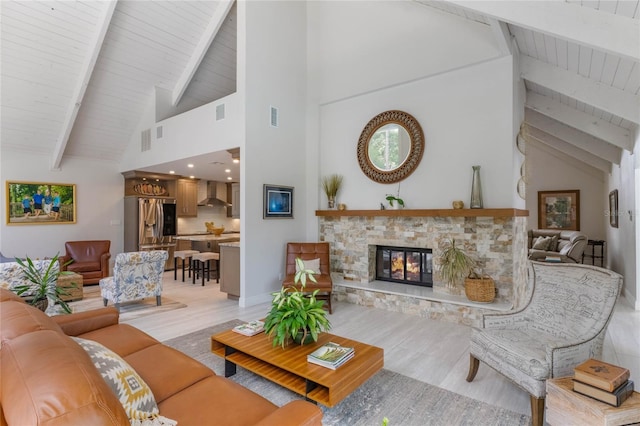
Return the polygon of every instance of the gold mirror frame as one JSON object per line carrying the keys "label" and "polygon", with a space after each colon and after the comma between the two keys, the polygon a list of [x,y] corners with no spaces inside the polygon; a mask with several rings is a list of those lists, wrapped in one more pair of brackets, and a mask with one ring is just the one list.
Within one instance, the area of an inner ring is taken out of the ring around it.
{"label": "gold mirror frame", "polygon": [[[370,120],[363,130],[360,136],[357,147],[357,156],[359,164],[364,174],[372,180],[379,183],[388,184],[399,182],[408,177],[417,167],[421,161],[424,150],[424,136],[421,126],[415,118],[406,112],[395,110],[390,110],[379,114]],[[390,123],[398,124],[406,130],[410,137],[411,145],[408,156],[400,166],[392,170],[388,171],[381,170],[374,165],[371,161],[368,154],[369,142],[378,129]]]}

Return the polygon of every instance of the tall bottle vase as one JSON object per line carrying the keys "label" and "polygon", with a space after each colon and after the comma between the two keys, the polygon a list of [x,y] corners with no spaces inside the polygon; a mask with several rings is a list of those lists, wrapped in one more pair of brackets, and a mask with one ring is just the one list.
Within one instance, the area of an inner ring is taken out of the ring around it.
{"label": "tall bottle vase", "polygon": [[470,208],[475,209],[483,209],[482,189],[480,177],[480,165],[475,165],[477,166],[472,166],[473,174],[471,191]]}

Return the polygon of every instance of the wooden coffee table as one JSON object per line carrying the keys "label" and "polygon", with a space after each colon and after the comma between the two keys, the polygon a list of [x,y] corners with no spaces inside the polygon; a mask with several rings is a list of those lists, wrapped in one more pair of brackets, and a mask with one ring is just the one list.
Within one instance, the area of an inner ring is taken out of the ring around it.
{"label": "wooden coffee table", "polygon": [[[284,349],[279,346],[273,348],[271,339],[263,333],[249,337],[228,330],[211,337],[211,352],[225,359],[225,378],[236,373],[236,366],[240,366],[305,397],[307,400],[331,407],[337,404],[382,368],[384,363],[383,349],[356,341],[326,333],[319,334],[318,342],[302,346],[294,344],[288,346]],[[354,357],[334,371],[330,369],[307,362],[307,355],[327,342],[332,342],[355,349]]]}

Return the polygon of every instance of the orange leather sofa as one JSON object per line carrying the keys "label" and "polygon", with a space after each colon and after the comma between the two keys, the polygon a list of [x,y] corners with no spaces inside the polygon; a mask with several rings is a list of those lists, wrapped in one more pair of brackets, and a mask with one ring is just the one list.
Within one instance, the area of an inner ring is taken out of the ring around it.
{"label": "orange leather sofa", "polygon": [[286,265],[285,269],[286,275],[282,285],[284,288],[288,287],[295,286],[294,280],[296,271],[296,266],[295,259],[299,257],[304,261],[319,259],[319,273],[314,274],[317,284],[309,280],[306,281],[305,290],[311,292],[318,289],[317,299],[326,301],[326,306],[331,314],[332,312],[331,301],[332,285],[332,281],[330,273],[330,248],[328,242],[303,243],[297,242],[291,242],[287,244],[286,255]]}
{"label": "orange leather sofa", "polygon": [[130,425],[129,420],[114,392],[110,389],[85,352],[70,336],[77,336],[99,342],[118,354],[132,366],[152,390],[159,408],[160,415],[177,421],[179,426],[225,425],[321,425],[322,412],[316,405],[302,400],[293,401],[279,408],[264,398],[228,379],[217,375],[208,367],[127,324],[119,324],[118,311],[112,307],[67,315],[50,317],[26,303],[10,291],[0,288],[0,369],[2,378],[0,392],[0,425],[45,425],[49,426],[78,425]]}
{"label": "orange leather sofa", "polygon": [[[70,241],[65,243],[65,248],[66,254],[59,258],[62,271],[70,271],[79,274],[83,276],[83,285],[99,283],[100,279],[109,276],[110,240],[93,240],[91,241]],[[65,266],[70,260],[72,262]]]}

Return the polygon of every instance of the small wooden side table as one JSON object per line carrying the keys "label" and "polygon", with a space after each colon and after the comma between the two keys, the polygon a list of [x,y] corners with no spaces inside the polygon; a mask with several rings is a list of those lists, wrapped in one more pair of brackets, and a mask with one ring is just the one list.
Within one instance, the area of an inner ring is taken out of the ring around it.
{"label": "small wooden side table", "polygon": [[83,300],[83,279],[82,275],[73,273],[75,274],[67,274],[59,276],[57,282],[57,287],[65,290],[67,294],[60,297],[63,301],[67,302],[77,300]]}
{"label": "small wooden side table", "polygon": [[573,391],[573,381],[571,377],[547,379],[546,388],[545,408],[546,422],[551,426],[568,426],[573,425],[577,426],[598,425],[616,426],[621,425],[638,424],[640,420],[640,393],[636,392],[618,407],[614,407]]}

